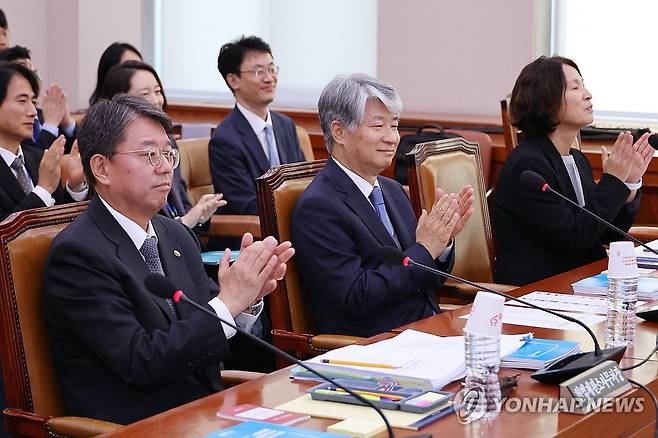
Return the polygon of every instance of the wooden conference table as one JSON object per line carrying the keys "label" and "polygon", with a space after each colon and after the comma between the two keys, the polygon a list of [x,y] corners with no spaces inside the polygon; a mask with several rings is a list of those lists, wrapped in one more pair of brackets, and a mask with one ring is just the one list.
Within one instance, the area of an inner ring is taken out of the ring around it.
{"label": "wooden conference table", "polygon": [[[487,422],[477,421],[468,425],[459,424],[456,415],[449,415],[417,432],[395,429],[396,437],[425,433],[454,437],[560,436],[565,437],[652,436],[655,418],[653,402],[644,391],[635,388],[623,396],[643,399],[644,411],[636,413],[598,412],[585,415],[546,412],[538,413],[502,411],[495,420]],[[286,368],[259,379],[221,392],[127,426],[102,437],[197,437],[237,423],[215,417],[217,410],[245,403],[273,407],[302,395],[315,383],[290,381],[288,377],[290,369]],[[369,341],[394,336],[395,332],[409,327],[438,335],[461,335],[465,322],[460,316],[469,312],[469,306],[464,306],[375,337]],[[512,292],[516,297],[536,290],[571,293],[571,283],[606,269],[606,261],[599,261],[578,269],[518,289]],[[658,324],[638,320],[635,345],[627,350],[620,366],[628,366],[637,363],[655,347]],[[531,372],[526,370],[501,369],[500,376],[521,374],[518,386],[509,397],[533,397],[558,398],[558,386],[541,384],[529,378]],[[534,332],[536,337],[576,340],[581,342],[582,350],[592,350],[592,342],[584,331],[566,331],[509,325],[505,324],[502,332],[509,334]],[[647,386],[658,395],[658,361],[655,357],[639,368],[625,372],[626,376]],[[310,429],[323,430],[334,421],[314,417],[295,426]],[[604,321],[593,328],[600,343],[604,343]],[[451,391],[459,391],[459,382],[453,382],[444,389]]]}

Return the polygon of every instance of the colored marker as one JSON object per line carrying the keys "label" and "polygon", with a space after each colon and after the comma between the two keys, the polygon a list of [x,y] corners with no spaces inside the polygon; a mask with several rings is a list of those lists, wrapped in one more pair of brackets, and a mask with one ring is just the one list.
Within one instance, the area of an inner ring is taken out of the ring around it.
{"label": "colored marker", "polygon": [[379,368],[395,369],[396,367],[391,365],[385,364],[368,363],[364,362],[353,361],[339,360],[327,359],[323,359],[322,362],[323,363],[342,365],[360,366],[364,367]]}

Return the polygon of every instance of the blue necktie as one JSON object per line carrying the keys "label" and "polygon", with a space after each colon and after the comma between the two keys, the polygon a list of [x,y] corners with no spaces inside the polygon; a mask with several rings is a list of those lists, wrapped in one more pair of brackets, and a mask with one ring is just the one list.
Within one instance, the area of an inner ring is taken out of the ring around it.
{"label": "blue necktie", "polygon": [[280,165],[280,161],[278,151],[275,144],[273,129],[272,125],[266,125],[264,129],[265,130],[267,145],[270,167],[275,167]]}
{"label": "blue necktie", "polygon": [[35,117],[33,127],[33,142],[38,145],[38,140],[42,129],[42,125],[38,117]]}
{"label": "blue necktie", "polygon": [[[164,272],[159,255],[156,237],[152,236],[153,237],[147,237],[139,250],[144,257],[149,272],[164,275]],[[178,316],[172,299],[165,299],[168,305],[175,318]]]}
{"label": "blue necktie", "polygon": [[399,241],[395,235],[394,229],[386,210],[382,192],[380,186],[374,186],[369,198],[376,210],[380,219],[398,247],[400,247]]}

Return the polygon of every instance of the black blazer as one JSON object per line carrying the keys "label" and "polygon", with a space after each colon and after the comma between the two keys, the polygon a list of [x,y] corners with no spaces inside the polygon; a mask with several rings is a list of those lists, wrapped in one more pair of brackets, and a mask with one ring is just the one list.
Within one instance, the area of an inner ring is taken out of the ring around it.
{"label": "black blazer", "polygon": [[[557,196],[524,187],[518,178],[524,170],[532,170],[543,176],[551,187],[574,201],[576,197],[572,184],[560,154],[548,137],[525,139],[514,149],[505,162],[499,176],[495,191],[496,216],[495,223],[497,254],[495,269],[495,281],[508,284],[522,285],[564,272],[605,257],[605,252],[602,244],[623,238]],[[625,202],[630,192],[624,183],[615,177],[604,173],[598,184],[594,181],[590,164],[580,150],[570,149],[578,168],[585,198],[586,208],[626,231],[630,228],[639,204],[639,192],[632,203]]]}
{"label": "black blazer", "polygon": [[[165,300],[149,293],[143,282],[149,272],[143,259],[134,244],[98,198],[94,197],[87,210],[56,237],[50,250],[45,271],[44,303],[57,373],[61,383],[68,414],[102,419],[124,424],[133,422],[221,390],[219,363],[229,356],[228,345],[220,324],[216,319],[185,304],[175,304],[180,319],[174,320]],[[194,300],[203,305],[218,293],[218,287],[205,273],[196,239],[190,231],[174,221],[156,214],[151,220],[159,239],[158,246],[163,268],[168,278]]]}
{"label": "black blazer", "polygon": [[[360,336],[371,336],[431,315],[438,306],[435,292],[441,283],[434,274],[381,262],[378,252],[382,245],[395,246],[394,242],[371,204],[348,176],[333,160],[329,158],[325,167],[302,194],[294,209],[291,227],[292,240],[296,251],[295,259],[302,277],[305,292],[309,295],[319,332]],[[454,261],[454,251],[446,264],[432,259],[428,251],[415,240],[416,219],[409,199],[400,184],[388,178],[378,176],[388,213],[399,241],[406,255],[421,263],[449,271]]]}
{"label": "black blazer", "polygon": [[[270,168],[269,161],[256,135],[245,117],[236,106],[233,110],[218,126],[214,131],[209,144],[209,161],[215,193],[223,193],[228,204],[221,210],[228,214],[258,214],[255,179],[261,176]],[[305,161],[305,157],[300,147],[294,123],[290,117],[270,110],[276,142],[281,164]]]}
{"label": "black blazer", "polygon": [[[5,219],[9,215],[14,212],[46,206],[41,199],[33,192],[25,195],[13,172],[3,159],[0,158],[0,221]],[[41,159],[43,155],[43,150],[34,147],[22,145],[22,148],[25,162],[25,166],[35,187],[38,182],[38,171]],[[61,184],[52,195],[56,202],[56,204],[60,204],[74,201],[68,194],[65,188]]]}

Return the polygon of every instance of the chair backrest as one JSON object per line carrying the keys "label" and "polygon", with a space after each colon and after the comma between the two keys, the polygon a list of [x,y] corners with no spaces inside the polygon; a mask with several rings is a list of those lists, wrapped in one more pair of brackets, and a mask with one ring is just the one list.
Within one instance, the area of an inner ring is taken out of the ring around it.
{"label": "chair backrest", "polygon": [[470,142],[462,138],[453,138],[439,141],[418,144],[412,151],[407,154],[411,197],[415,212],[419,216],[423,208],[430,209],[435,201],[435,190],[440,187],[447,193],[452,192],[457,193],[464,185],[469,184],[474,188],[474,214],[456,238],[455,262],[452,273],[470,280],[480,282],[493,282],[494,247],[481,160],[478,144]]}
{"label": "chair backrest", "polygon": [[181,175],[186,182],[188,187],[188,195],[192,204],[195,205],[204,194],[213,193],[214,189],[210,172],[208,150],[208,144],[211,137],[196,138],[181,140],[177,142],[180,152],[181,157],[180,164]]}
{"label": "chair backrest", "polygon": [[300,146],[302,150],[307,161],[311,161],[314,160],[314,154],[312,145],[309,133],[306,129],[296,124],[296,131],[299,141]]}
{"label": "chair backrest", "polygon": [[0,345],[0,353],[7,403],[7,407],[16,408],[42,415],[65,415],[64,405],[52,358],[45,316],[42,309],[42,289],[46,257],[54,237],[87,208],[87,202],[23,211],[11,216],[0,225]]}
{"label": "chair backrest", "polygon": [[511,124],[511,121],[509,111],[509,97],[508,97],[500,101],[502,125],[504,136],[506,153],[508,154],[518,145],[519,141],[519,132],[517,128]]}
{"label": "chair backrest", "polygon": [[[324,166],[326,160],[317,160],[310,162],[287,164],[272,169],[257,180],[258,199],[261,230],[263,236],[273,235],[279,241],[290,240],[291,235],[290,230],[292,214],[296,203],[302,193]],[[299,273],[294,258],[288,262],[286,274],[283,280],[278,282],[277,290],[270,295],[270,309],[273,329],[280,329],[298,333],[315,334],[317,331],[310,304],[303,290]]]}
{"label": "chair backrest", "polygon": [[470,130],[454,130],[447,130],[447,132],[456,134],[471,142],[477,143],[479,146],[485,184],[485,186],[488,190],[491,187],[490,180],[492,156],[492,149],[493,145],[491,137],[487,133]]}

